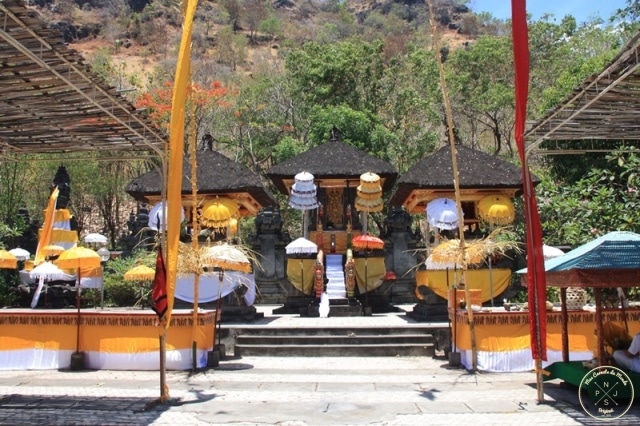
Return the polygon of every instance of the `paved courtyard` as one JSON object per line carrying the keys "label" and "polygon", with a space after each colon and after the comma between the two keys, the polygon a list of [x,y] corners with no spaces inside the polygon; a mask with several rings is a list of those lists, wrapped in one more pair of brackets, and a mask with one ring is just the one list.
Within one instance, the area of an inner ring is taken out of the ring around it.
{"label": "paved courtyard", "polygon": [[[289,425],[457,425],[462,424],[583,425],[604,423],[588,416],[581,410],[576,389],[565,389],[558,383],[545,383],[545,403],[536,403],[535,376],[531,373],[484,373],[470,374],[463,369],[451,368],[444,359],[420,357],[396,358],[369,357],[357,358],[296,358],[250,357],[222,361],[218,368],[199,372],[167,372],[171,399],[166,404],[158,404],[159,373],[142,371],[0,371],[0,425],[7,425]],[[626,415],[611,424],[637,425],[640,421],[640,409],[637,402]]]}

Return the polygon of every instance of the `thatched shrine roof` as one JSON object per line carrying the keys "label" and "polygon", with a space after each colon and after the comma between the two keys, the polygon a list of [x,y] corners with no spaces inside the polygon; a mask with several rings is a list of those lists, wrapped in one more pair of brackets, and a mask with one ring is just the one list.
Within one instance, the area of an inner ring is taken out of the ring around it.
{"label": "thatched shrine roof", "polygon": [[[390,200],[390,204],[398,206],[404,205],[410,212],[423,213],[425,205],[429,200],[453,194],[454,190],[454,178],[450,145],[446,145],[433,153],[424,157],[399,178],[397,188]],[[457,146],[457,163],[459,171],[459,187],[464,194],[470,194],[479,196],[502,193],[511,197],[521,194],[522,190],[522,173],[520,167],[489,154],[463,146]],[[534,183],[538,183],[535,176]]]}
{"label": "thatched shrine roof", "polygon": [[346,182],[349,181],[349,185],[354,188],[358,185],[360,175],[370,172],[380,175],[383,192],[390,190],[395,182],[398,174],[394,166],[387,162],[372,156],[367,153],[347,144],[340,140],[333,139],[325,143],[310,149],[286,161],[275,165],[268,169],[266,174],[274,183],[278,190],[284,194],[288,194],[296,174],[305,171],[313,174],[317,184],[322,181],[329,186],[346,186]]}
{"label": "thatched shrine roof", "polygon": [[66,46],[60,33],[47,27],[46,23],[35,10],[27,8],[22,0],[1,0],[0,5],[0,96],[0,146],[5,153],[60,153],[102,150],[148,150],[152,147],[161,147],[167,140],[147,117],[136,110],[134,106],[92,72],[79,54]]}
{"label": "thatched shrine roof", "polygon": [[[224,196],[236,200],[241,207],[240,211],[241,215],[254,215],[263,207],[278,205],[276,199],[264,186],[259,176],[244,166],[215,151],[208,149],[197,151],[197,183],[199,200],[212,198],[212,196]],[[133,180],[126,186],[125,191],[138,201],[150,203],[154,203],[160,200],[162,188],[162,172],[159,167]],[[190,161],[186,156],[183,163],[182,197],[184,205],[189,205],[190,197],[192,193],[191,182],[191,166]]]}
{"label": "thatched shrine roof", "polygon": [[[531,124],[524,135],[531,149],[535,147],[546,140],[563,141],[608,140],[606,141],[640,140],[640,32],[638,32],[612,61],[599,73],[589,77],[560,103],[543,117]],[[554,147],[546,147],[547,152],[554,152]],[[582,153],[586,151],[582,147],[574,153]]]}

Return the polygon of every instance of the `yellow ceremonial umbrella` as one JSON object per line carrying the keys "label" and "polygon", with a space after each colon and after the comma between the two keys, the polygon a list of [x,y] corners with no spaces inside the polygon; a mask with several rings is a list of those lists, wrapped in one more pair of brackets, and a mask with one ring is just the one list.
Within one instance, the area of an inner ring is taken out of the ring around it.
{"label": "yellow ceremonial umbrella", "polygon": [[155,269],[149,267],[145,265],[139,265],[124,273],[124,279],[128,281],[149,281],[154,279],[155,275]]}
{"label": "yellow ceremonial umbrella", "polygon": [[51,244],[43,247],[42,246],[41,253],[46,257],[54,257],[59,255],[66,250],[65,249],[65,248],[59,245]]}
{"label": "yellow ceremonial umbrella", "polygon": [[[152,268],[145,265],[139,265],[125,272],[124,277],[125,281],[139,281],[141,282],[154,280],[155,276],[155,269]],[[144,296],[144,289],[142,285],[139,303],[143,300]]]}
{"label": "yellow ceremonial umbrella", "polygon": [[248,256],[240,249],[232,245],[225,243],[210,247],[206,250],[203,256],[203,261],[206,265],[219,268],[223,270],[229,270],[247,273],[251,271],[251,263]]}
{"label": "yellow ceremonial umbrella", "polygon": [[[203,264],[213,267],[220,268],[219,279],[220,283],[217,304],[217,311],[220,312],[221,304],[221,296],[220,294],[224,277],[224,271],[229,270],[247,273],[251,271],[251,263],[246,253],[238,247],[225,243],[210,247],[205,251],[202,257]],[[218,344],[220,344],[220,324],[217,320],[218,328]]]}
{"label": "yellow ceremonial umbrella", "polygon": [[61,253],[55,263],[60,269],[73,269],[77,270],[76,298],[77,312],[77,333],[76,350],[75,354],[79,354],[80,318],[80,300],[81,268],[97,268],[101,266],[102,259],[98,253],[91,249],[79,246],[75,246]]}
{"label": "yellow ceremonial umbrella", "polygon": [[508,197],[501,195],[490,195],[484,197],[479,201],[477,206],[480,219],[491,224],[502,225],[506,225],[512,223],[515,218],[515,209],[512,201]]}
{"label": "yellow ceremonial umbrella", "polygon": [[8,251],[4,249],[0,249],[0,268],[12,269],[16,269],[18,260],[15,256]]}
{"label": "yellow ceremonial umbrella", "polygon": [[238,204],[234,201],[228,198],[218,198],[205,202],[201,212],[200,222],[202,226],[210,228],[222,228],[226,227],[230,224],[230,220],[239,210]]}

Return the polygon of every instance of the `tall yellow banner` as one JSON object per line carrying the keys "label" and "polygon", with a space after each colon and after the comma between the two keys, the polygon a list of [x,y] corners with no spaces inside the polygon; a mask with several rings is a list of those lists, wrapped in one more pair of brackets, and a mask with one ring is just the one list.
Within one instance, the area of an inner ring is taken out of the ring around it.
{"label": "tall yellow banner", "polygon": [[37,266],[45,260],[45,256],[42,252],[42,248],[50,244],[55,214],[56,206],[59,190],[57,186],[56,186],[50,196],[47,207],[45,211],[45,218],[40,239],[39,239],[34,260],[34,265]]}
{"label": "tall yellow banner", "polygon": [[183,158],[185,125],[185,107],[191,75],[190,64],[190,53],[193,22],[197,4],[197,0],[183,0],[184,20],[183,29],[173,89],[170,130],[167,194],[167,254],[166,263],[168,308],[166,314],[165,327],[169,327],[173,308],[176,282],[182,207],[181,203]]}

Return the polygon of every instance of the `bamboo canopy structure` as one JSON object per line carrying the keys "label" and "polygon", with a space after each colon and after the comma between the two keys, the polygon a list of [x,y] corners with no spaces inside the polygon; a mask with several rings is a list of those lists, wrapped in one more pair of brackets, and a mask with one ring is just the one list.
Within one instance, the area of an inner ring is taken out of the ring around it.
{"label": "bamboo canopy structure", "polygon": [[[640,126],[638,126],[638,111],[640,111],[640,97],[637,90],[640,85],[640,31],[638,31],[620,52],[602,71],[587,78],[561,102],[544,116],[532,124],[523,137],[530,142],[528,149],[536,150],[543,141],[573,141],[598,140],[611,141],[617,143],[626,140],[635,141],[640,140]],[[544,148],[544,153],[569,153],[578,154],[595,151],[582,148],[574,150],[558,148],[550,145]]]}
{"label": "bamboo canopy structure", "polygon": [[4,78],[0,81],[0,90],[3,94],[3,100],[0,104],[0,140],[3,144],[4,153],[58,153],[107,150],[134,151],[148,150],[160,154],[166,139],[151,120],[119,94],[118,88],[112,87],[91,71],[80,55],[66,45],[60,32],[51,28],[34,10],[27,8],[22,0],[3,0],[0,4],[0,20],[3,24],[0,34],[0,58],[11,58],[2,65]]}

